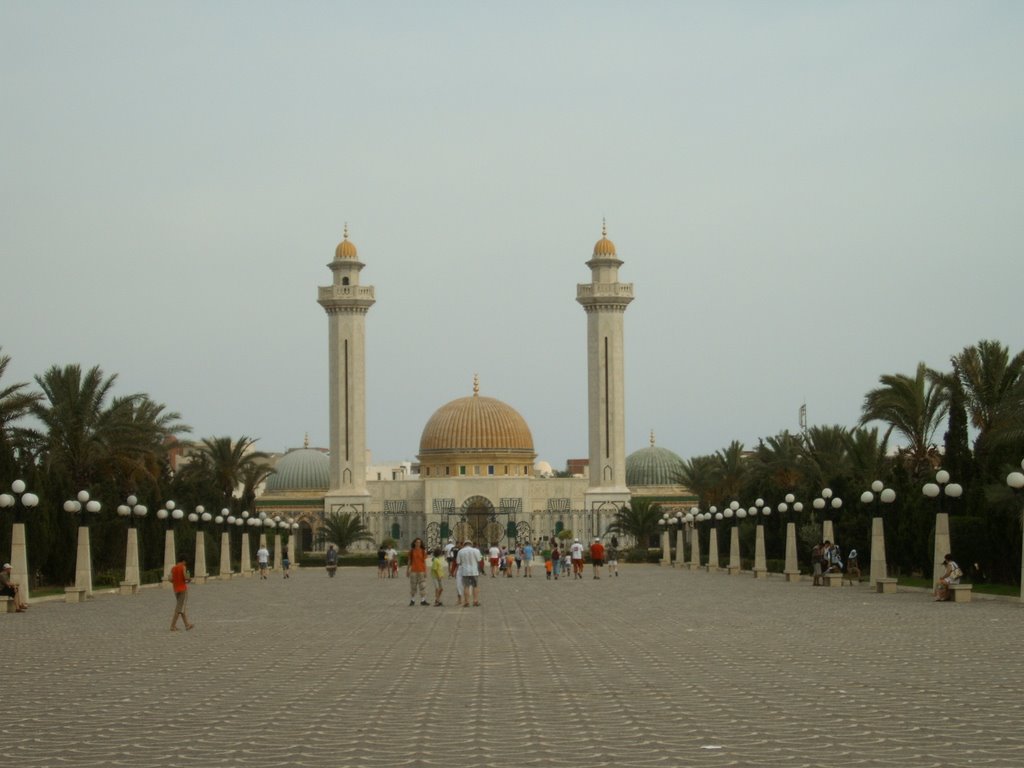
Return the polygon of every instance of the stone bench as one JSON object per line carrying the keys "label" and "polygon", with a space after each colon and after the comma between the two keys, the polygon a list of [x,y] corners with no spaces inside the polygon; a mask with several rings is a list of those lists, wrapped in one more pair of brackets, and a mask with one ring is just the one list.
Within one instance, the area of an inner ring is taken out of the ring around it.
{"label": "stone bench", "polygon": [[17,612],[17,607],[13,597],[6,596],[0,596],[0,613],[12,613]]}
{"label": "stone bench", "polygon": [[883,593],[888,594],[897,592],[897,578],[881,578],[875,580],[875,588],[877,593]]}
{"label": "stone bench", "polygon": [[972,584],[954,584],[946,586],[952,602],[971,602],[972,592]]}
{"label": "stone bench", "polygon": [[65,587],[65,602],[68,603],[85,602],[87,594],[86,588],[82,587]]}
{"label": "stone bench", "polygon": [[784,573],[786,582],[790,582],[791,583],[800,581],[801,575],[800,571],[787,571]]}
{"label": "stone bench", "polygon": [[119,582],[119,594],[124,595],[133,595],[138,593],[139,588],[139,584],[136,582],[121,581],[123,582]]}
{"label": "stone bench", "polygon": [[842,583],[845,578],[845,574],[841,572],[837,572],[833,573],[824,573],[822,577],[826,586],[831,587],[841,587]]}

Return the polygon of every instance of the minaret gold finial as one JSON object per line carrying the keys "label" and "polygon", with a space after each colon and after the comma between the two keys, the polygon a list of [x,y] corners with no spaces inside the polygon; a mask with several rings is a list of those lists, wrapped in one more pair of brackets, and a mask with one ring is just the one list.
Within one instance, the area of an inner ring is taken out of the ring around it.
{"label": "minaret gold finial", "polygon": [[650,447],[655,447],[655,433],[653,429],[651,429],[650,434]]}
{"label": "minaret gold finial", "polygon": [[474,373],[473,388],[473,396],[475,397],[479,395],[479,378],[478,374]]}
{"label": "minaret gold finial", "polygon": [[343,232],[343,239],[346,240],[348,239],[348,226],[347,222],[344,223]]}
{"label": "minaret gold finial", "polygon": [[305,434],[303,447],[307,450],[310,446],[309,435],[307,431]]}
{"label": "minaret gold finial", "polygon": [[602,237],[606,237],[607,235],[606,225],[606,221],[605,217],[602,217]]}

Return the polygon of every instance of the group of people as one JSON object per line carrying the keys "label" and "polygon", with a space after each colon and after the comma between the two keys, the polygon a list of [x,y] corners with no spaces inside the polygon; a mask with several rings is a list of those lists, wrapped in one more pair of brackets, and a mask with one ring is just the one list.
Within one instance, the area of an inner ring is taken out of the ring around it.
{"label": "group of people", "polygon": [[[406,573],[410,587],[410,606],[416,606],[418,597],[420,605],[426,606],[430,605],[426,597],[427,575],[429,571],[434,587],[434,606],[442,606],[445,577],[454,575],[456,583],[456,604],[463,607],[480,606],[480,580],[484,565],[483,553],[469,540],[456,545],[449,541],[445,549],[436,548],[429,555],[422,539],[417,537],[412,543],[406,562]],[[450,572],[446,560],[448,555],[453,556],[454,574]]]}
{"label": "group of people", "polygon": [[391,578],[397,577],[399,569],[399,558],[397,550],[393,546],[387,546],[382,543],[377,552],[378,566],[378,579]]}
{"label": "group of people", "polygon": [[[814,586],[819,586],[824,584],[823,574],[828,573],[844,573],[844,566],[839,545],[826,540],[814,545],[811,552],[813,583]],[[851,561],[856,561],[856,550],[852,550],[850,554]]]}

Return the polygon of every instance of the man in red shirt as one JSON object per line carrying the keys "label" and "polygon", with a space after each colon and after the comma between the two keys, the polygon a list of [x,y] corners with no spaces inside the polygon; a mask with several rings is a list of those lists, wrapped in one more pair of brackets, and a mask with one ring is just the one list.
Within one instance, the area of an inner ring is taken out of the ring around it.
{"label": "man in red shirt", "polygon": [[189,578],[186,569],[186,559],[183,554],[178,557],[178,563],[170,569],[170,578],[176,598],[176,606],[169,631],[177,631],[177,622],[180,614],[184,622],[186,630],[191,630],[194,626],[188,619],[186,611]]}
{"label": "man in red shirt", "polygon": [[604,563],[605,549],[599,538],[595,538],[590,548],[590,554],[593,566],[593,579],[600,579],[600,570]]}

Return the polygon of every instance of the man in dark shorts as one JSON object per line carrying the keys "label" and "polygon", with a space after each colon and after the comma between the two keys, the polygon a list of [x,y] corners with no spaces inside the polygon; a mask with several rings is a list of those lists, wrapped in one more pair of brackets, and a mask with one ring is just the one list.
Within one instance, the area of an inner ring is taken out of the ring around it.
{"label": "man in dark shorts", "polygon": [[600,579],[600,568],[604,565],[605,549],[599,537],[595,538],[590,548],[590,552],[593,568],[593,579]]}

